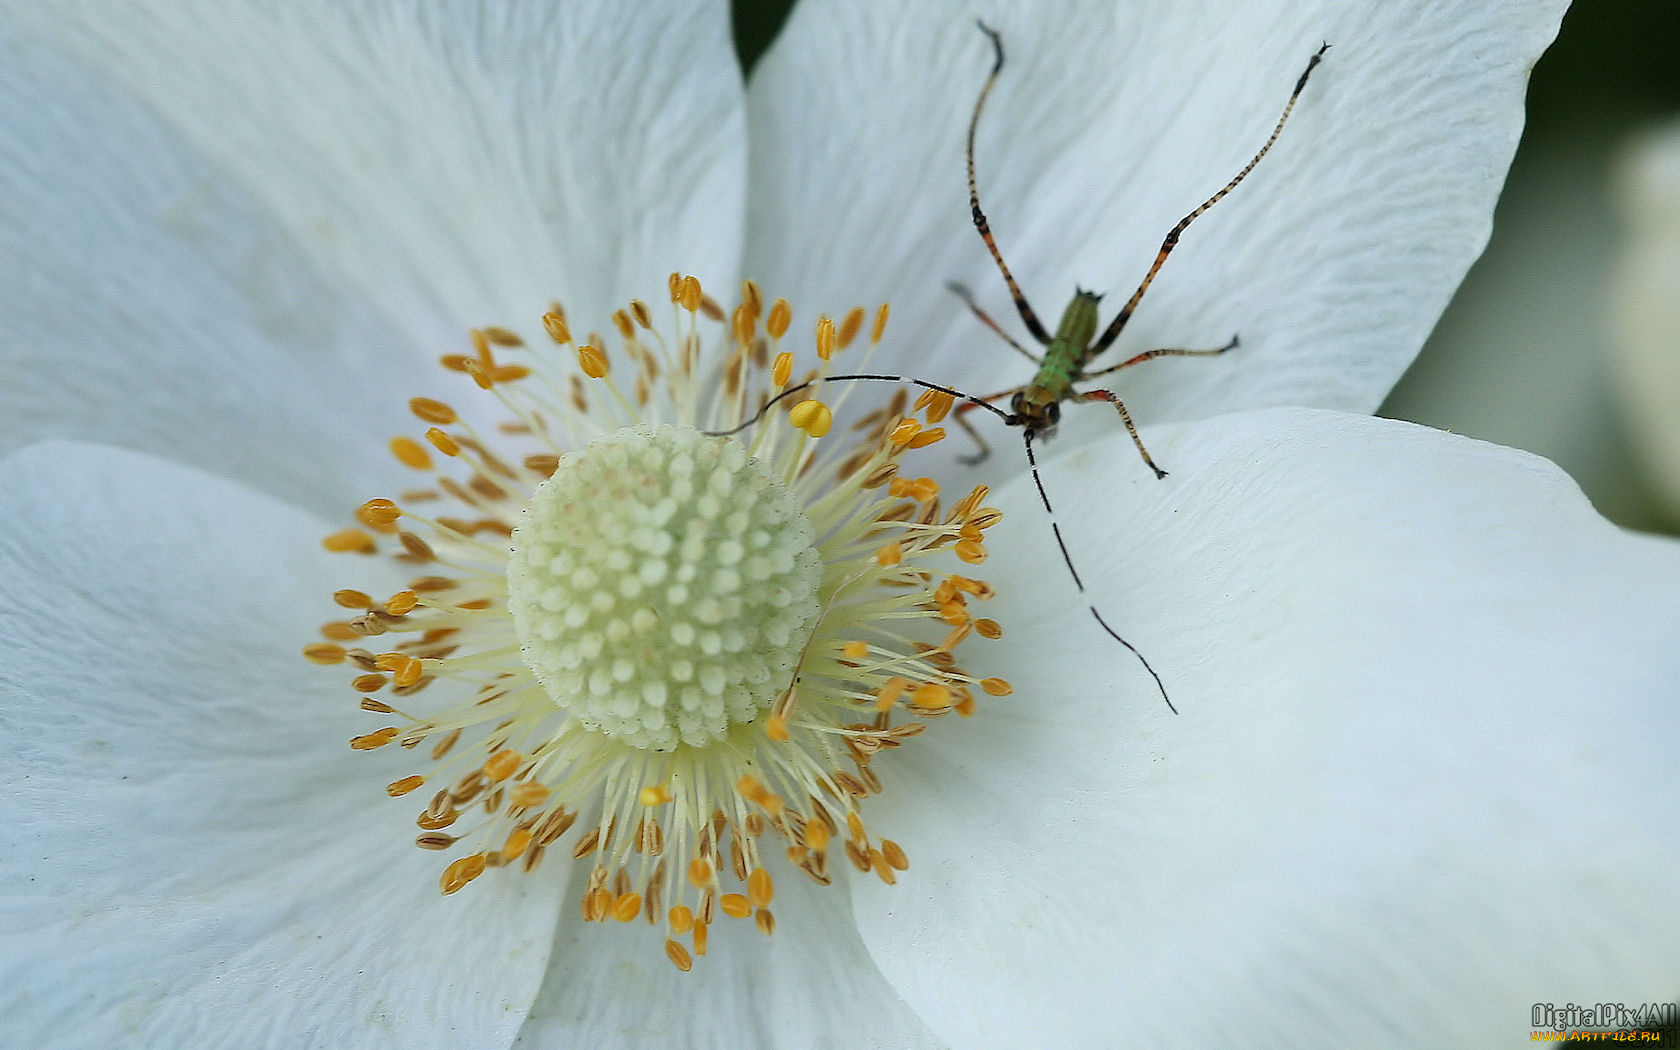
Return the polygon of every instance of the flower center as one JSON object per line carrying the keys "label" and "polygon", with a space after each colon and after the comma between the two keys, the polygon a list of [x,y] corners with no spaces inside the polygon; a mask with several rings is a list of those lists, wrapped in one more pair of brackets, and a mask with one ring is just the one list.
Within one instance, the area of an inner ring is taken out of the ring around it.
{"label": "flower center", "polygon": [[555,703],[587,727],[635,747],[668,751],[680,742],[700,747],[723,739],[731,726],[757,720],[791,679],[820,608],[817,593],[822,573],[813,529],[787,486],[769,475],[739,442],[672,427],[643,425],[614,432],[563,458],[554,474],[537,488],[514,534],[507,574],[508,600],[525,662]]}
{"label": "flower center", "polygon": [[[408,582],[386,598],[348,587],[333,596],[352,616],[327,623],[304,656],[321,664],[349,664],[362,709],[394,720],[349,741],[360,752],[398,745],[421,767],[386,784],[392,798],[430,790],[416,821],[421,849],[457,852],[438,879],[443,894],[457,894],[493,868],[535,869],[552,849],[590,866],[580,906],[588,921],[662,925],[665,956],[682,971],[707,952],[709,928],[722,918],[748,919],[766,935],[775,930],[773,866],[829,886],[841,864],[891,884],[910,862],[904,849],[870,830],[862,810],[884,788],[873,762],[916,739],[941,716],[974,714],[978,694],[1008,696],[1008,682],[968,674],[955,655],[969,637],[998,638],[998,624],[970,613],[991,586],[950,570],[985,561],[984,531],[1001,518],[980,486],[943,510],[936,482],[899,473],[904,457],[941,439],[952,395],[929,390],[849,423],[850,440],[829,436],[836,412],[816,397],[831,360],[863,331],[863,310],[815,324],[816,366],[795,382],[788,303],[765,304],[750,280],[731,315],[705,295],[694,277],[670,277],[674,336],[666,338],[641,300],[612,315],[616,347],[596,333],[577,344],[558,304],[542,318],[551,346],[538,349],[503,327],[473,331],[473,352],[441,358],[512,414],[488,434],[448,403],[419,397],[409,403],[425,434],[391,439],[394,456],[429,479],[420,487],[362,504],[354,527],[325,538],[328,550],[384,557]],[[869,342],[879,344],[889,311],[880,307]]]}

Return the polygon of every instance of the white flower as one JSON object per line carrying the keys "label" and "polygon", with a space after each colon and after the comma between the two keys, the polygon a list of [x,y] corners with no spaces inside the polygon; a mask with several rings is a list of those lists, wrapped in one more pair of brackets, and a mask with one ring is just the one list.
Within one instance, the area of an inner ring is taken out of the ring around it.
{"label": "white flower", "polygon": [[459,398],[424,364],[482,324],[528,324],[558,295],[581,326],[662,290],[672,269],[731,290],[743,275],[810,312],[891,301],[893,368],[984,393],[1021,381],[1020,363],[941,289],[953,277],[1007,308],[962,200],[961,135],[989,55],[966,10],[805,3],[743,95],[720,8],[628,14],[606,4],[415,12],[395,5],[170,3],[133,8],[16,5],[0,40],[0,255],[20,263],[0,288],[5,323],[0,548],[4,789],[14,826],[0,857],[0,1032],[15,1045],[558,1046],[1482,1045],[1523,1036],[1535,1002],[1639,1002],[1670,995],[1680,961],[1673,762],[1680,550],[1611,529],[1543,460],[1364,416],[1407,362],[1480,244],[1519,126],[1523,77],[1557,25],[1557,4],[1235,5],[1206,14],[1093,4],[998,18],[1011,55],[979,136],[982,191],[1004,252],[1045,314],[1079,282],[1130,283],[1173,221],[1249,155],[1310,50],[1335,44],[1278,147],[1248,183],[1192,228],[1126,335],[1135,348],[1244,339],[1240,354],[1140,368],[1122,389],[1170,479],[1154,481],[1104,410],[1071,411],[1044,474],[1089,591],[1170,682],[1176,718],[1078,602],[1005,432],[989,465],[1006,520],[988,535],[1002,638],[984,650],[1016,692],[876,763],[886,790],[869,811],[913,859],[896,886],[776,878],[776,933],[721,923],[704,963],[683,974],[635,931],[582,921],[588,863],[496,872],[440,898],[433,856],[413,849],[413,806],[381,797],[409,752],[345,750],[370,725],[296,649],[345,571],[317,542],[347,509],[402,483],[383,447],[412,395]]}
{"label": "white flower", "polygon": [[1636,448],[1655,488],[1671,513],[1680,513],[1680,420],[1673,408],[1680,402],[1680,245],[1680,123],[1672,122],[1643,134],[1628,146],[1619,181],[1623,236],[1612,279],[1610,310],[1612,376],[1631,428]]}

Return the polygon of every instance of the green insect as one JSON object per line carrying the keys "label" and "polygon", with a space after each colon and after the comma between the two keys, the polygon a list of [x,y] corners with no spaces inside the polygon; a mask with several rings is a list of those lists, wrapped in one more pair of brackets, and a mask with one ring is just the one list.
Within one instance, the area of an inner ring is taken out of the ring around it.
{"label": "green insect", "polygon": [[[1048,333],[1017,284],[996,243],[979,201],[974,150],[976,132],[985,103],[1004,65],[1001,34],[980,21],[979,26],[993,44],[994,64],[976,102],[968,129],[966,150],[969,196],[973,222],[1004,279],[1021,320],[1045,353],[1036,356],[1012,338],[979,306],[967,288],[952,281],[947,287],[960,296],[977,318],[1038,368],[1029,383],[980,397],[910,376],[877,374],[834,375],[786,389],[743,425],[722,433],[736,433],[759,421],[775,404],[821,382],[868,380],[902,383],[951,395],[962,402],[954,416],[976,443],[980,451],[963,462],[978,463],[990,453],[985,441],[963,416],[974,408],[989,411],[1007,425],[1020,428],[1029,467],[1064,562],[1082,595],[1088,593],[1063,538],[1035,459],[1034,439],[1050,437],[1059,421],[1062,402],[1101,402],[1113,405],[1143,460],[1159,480],[1167,475],[1149,454],[1126,407],[1112,391],[1105,389],[1078,390],[1074,386],[1162,356],[1215,356],[1237,348],[1238,338],[1213,349],[1160,348],[1146,351],[1092,372],[1090,364],[1112,347],[1186,229],[1243,181],[1273,147],[1313,72],[1330,46],[1326,42],[1309,58],[1268,138],[1242,169],[1219,190],[1179,220],[1162,241],[1155,258],[1138,287],[1098,336],[1100,294],[1077,288],[1053,335]],[[1087,598],[1088,611],[1109,636],[1129,650],[1150,674],[1170,710],[1177,713],[1162,680],[1143,654],[1105,621],[1094,603]],[[1010,397],[1008,412],[992,403]]]}

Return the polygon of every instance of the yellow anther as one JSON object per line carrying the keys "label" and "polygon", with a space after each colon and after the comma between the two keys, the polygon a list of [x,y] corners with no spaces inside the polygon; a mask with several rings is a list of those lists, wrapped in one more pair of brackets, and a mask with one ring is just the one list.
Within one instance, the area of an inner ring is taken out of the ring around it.
{"label": "yellow anther", "polygon": [[510,749],[501,749],[489,757],[483,765],[483,774],[492,782],[499,782],[508,778],[517,770],[522,759],[520,752]]}
{"label": "yellow anther", "polygon": [[854,307],[844,318],[840,326],[837,338],[837,349],[845,349],[854,341],[862,326],[864,318],[864,312],[861,307]]}
{"label": "yellow anther", "polygon": [[556,311],[543,314],[542,321],[546,332],[555,343],[562,345],[571,344],[572,338],[566,319]]}
{"label": "yellow anther", "polygon": [[611,906],[611,916],[617,921],[623,923],[633,921],[641,911],[642,897],[638,894],[632,892],[622,894],[616,897]]}
{"label": "yellow anther", "polygon": [[1000,697],[1011,695],[1013,691],[1011,684],[1002,678],[991,677],[982,680],[979,684],[984,691],[991,696]]}
{"label": "yellow anther", "polygon": [[996,621],[989,619],[976,620],[974,625],[977,632],[983,637],[989,639],[995,639],[1002,636],[1002,628]]}
{"label": "yellow anther", "polygon": [[511,861],[518,858],[525,853],[533,838],[532,832],[527,828],[520,827],[511,832],[500,852],[505,861]]}
{"label": "yellow anther", "polygon": [[600,379],[608,373],[608,362],[605,354],[593,346],[585,344],[578,347],[577,354],[580,366],[584,373],[591,378]]}
{"label": "yellow anther", "polygon": [[393,797],[399,797],[408,794],[425,783],[425,778],[420,775],[411,775],[389,783],[386,788],[387,794]]}
{"label": "yellow anther", "polygon": [[708,926],[704,923],[697,923],[693,930],[693,935],[694,954],[701,956],[706,954],[708,939]]}
{"label": "yellow anther", "polygon": [[753,907],[760,908],[767,906],[773,900],[773,882],[770,873],[760,866],[754,869],[748,877],[748,898]]}
{"label": "yellow anther", "polygon": [[946,433],[942,428],[932,427],[921,431],[915,435],[905,444],[908,449],[918,449],[926,447],[945,438]]}
{"label": "yellow anther", "polygon": [[872,328],[871,340],[872,344],[879,343],[883,337],[885,328],[888,322],[890,311],[889,303],[882,303],[877,309]]}
{"label": "yellow anther", "polygon": [[410,659],[406,654],[399,652],[380,653],[375,659],[374,664],[377,669],[385,671],[394,671],[399,669]]}
{"label": "yellow anther", "polygon": [[360,692],[374,692],[380,690],[388,683],[383,674],[373,673],[356,676],[351,683],[353,688]]}
{"label": "yellow anther", "polygon": [[766,331],[773,340],[779,340],[785,335],[791,325],[792,315],[791,308],[786,299],[779,298],[773,303],[766,322]]}
{"label": "yellow anther", "polygon": [[765,731],[768,738],[777,743],[786,743],[791,737],[786,717],[779,714],[772,714],[766,721]]}
{"label": "yellow anther", "polygon": [[850,660],[862,660],[868,657],[869,647],[867,641],[853,640],[844,644],[841,651]]}
{"label": "yellow anther", "polygon": [[668,289],[670,300],[673,304],[679,303],[680,299],[680,291],[682,275],[673,271],[668,276]]}
{"label": "yellow anther", "polygon": [[752,278],[743,279],[741,301],[742,305],[746,307],[756,316],[762,314],[763,306],[762,295],[759,287]]}
{"label": "yellow anther", "polygon": [[398,727],[386,727],[371,733],[351,738],[350,745],[354,750],[372,750],[383,746],[395,739],[399,732]]}
{"label": "yellow anther", "polygon": [[902,546],[897,540],[881,546],[875,553],[876,560],[881,566],[886,567],[902,564],[903,556]]}
{"label": "yellow anther", "polygon": [[371,553],[377,549],[374,539],[359,529],[345,529],[331,534],[323,538],[322,543],[326,550],[336,553],[352,552]]}
{"label": "yellow anther", "polygon": [[803,843],[809,850],[820,853],[825,850],[830,840],[830,831],[827,825],[820,819],[809,821],[806,826],[803,837]]}
{"label": "yellow anther", "polygon": [[355,513],[356,519],[362,524],[379,531],[393,531],[401,514],[400,508],[391,500],[382,498],[375,498],[364,503]]}
{"label": "yellow anther", "polygon": [[791,376],[794,360],[793,353],[784,351],[777,354],[772,367],[771,378],[773,385],[779,388],[786,385]]}
{"label": "yellow anther", "polygon": [[638,299],[633,299],[629,305],[630,312],[637,325],[646,330],[651,330],[652,326],[650,313],[646,303]]}
{"label": "yellow anther", "polygon": [[433,427],[426,432],[426,438],[439,452],[447,456],[454,457],[459,455],[460,447],[454,438],[443,430]]}
{"label": "yellow anther", "polygon": [[523,365],[513,364],[497,365],[488,372],[493,383],[511,383],[525,378],[530,375],[530,369]]}
{"label": "yellow anther", "polygon": [[688,882],[697,889],[705,889],[711,884],[713,876],[713,870],[710,864],[705,859],[696,857],[690,861],[687,868],[686,875]]}
{"label": "yellow anther", "polygon": [[691,909],[684,905],[678,905],[671,908],[668,913],[667,919],[670,929],[677,935],[687,934],[694,926],[694,917]]}
{"label": "yellow anther", "polygon": [[613,896],[610,890],[603,887],[598,887],[584,895],[581,903],[583,915],[586,921],[597,922],[604,921],[610,912],[613,901]]}
{"label": "yellow anther", "polygon": [[984,562],[987,556],[987,552],[983,544],[974,540],[964,539],[955,544],[954,549],[959,558],[966,563],[977,564]]}
{"label": "yellow anther", "polygon": [[663,784],[642,787],[638,794],[639,803],[646,807],[654,807],[671,802],[674,796],[669,787]]}
{"label": "yellow anther", "polygon": [[494,359],[491,349],[490,342],[484,330],[475,328],[471,330],[469,334],[479,361],[485,369],[494,368]]}
{"label": "yellow anther", "polygon": [[384,608],[387,613],[394,615],[405,615],[413,610],[418,604],[418,598],[413,590],[405,590],[392,595],[384,604]]}
{"label": "yellow anther", "polygon": [[915,438],[922,430],[921,424],[912,418],[902,418],[895,426],[889,434],[889,440],[894,446],[903,447]]}
{"label": "yellow anther", "polygon": [[515,333],[508,329],[497,326],[486,326],[482,331],[487,340],[494,345],[505,347],[516,347],[524,345],[523,340]]}
{"label": "yellow anther", "polygon": [[323,636],[333,641],[360,641],[363,637],[360,632],[354,630],[347,621],[336,621],[322,625],[321,632]]}
{"label": "yellow anther", "polygon": [[891,840],[883,839],[880,845],[880,852],[887,863],[895,870],[904,871],[908,869],[909,863],[907,855],[900,845]]}
{"label": "yellow anther", "polygon": [[683,309],[692,313],[700,308],[703,298],[703,291],[700,281],[692,275],[686,275],[680,280],[679,291],[679,302]]}
{"label": "yellow anther", "polygon": [[894,675],[876,693],[875,709],[885,711],[894,707],[909,685],[908,680]]}
{"label": "yellow anther", "polygon": [[448,425],[457,422],[458,416],[456,412],[449,404],[433,399],[418,397],[411,399],[409,403],[411,411],[415,416],[425,422],[442,425]]}
{"label": "yellow anther", "polygon": [[510,805],[515,807],[532,808],[543,805],[550,796],[552,790],[542,783],[527,781],[515,785],[509,792],[508,799]]}
{"label": "yellow anther", "polygon": [[411,657],[406,657],[405,662],[393,675],[393,684],[400,689],[415,685],[423,675],[424,665],[421,660]]}
{"label": "yellow anther", "polygon": [[484,854],[475,854],[458,859],[446,867],[440,879],[440,888],[443,894],[447,895],[455,893],[484,872],[487,864]]}
{"label": "yellow anther", "polygon": [[463,363],[463,368],[479,388],[487,390],[493,388],[494,382],[489,371],[478,361],[471,359],[466,359]]}
{"label": "yellow anther", "polygon": [[926,683],[916,688],[911,695],[910,702],[914,707],[924,710],[942,710],[951,706],[952,693],[949,687],[939,683]]}
{"label": "yellow anther", "polygon": [[932,395],[927,406],[926,417],[929,424],[937,424],[949,414],[955,403],[955,398],[950,394],[940,391],[929,391]]}
{"label": "yellow anther", "polygon": [[826,315],[822,315],[818,319],[816,327],[816,352],[821,360],[826,361],[830,359],[836,348],[836,330],[832,318]]}
{"label": "yellow anther", "polygon": [[682,972],[690,972],[693,964],[691,955],[686,948],[676,940],[667,938],[665,942],[665,952],[669,960]]}
{"label": "yellow anther", "polygon": [[790,424],[814,438],[821,438],[829,432],[833,421],[832,411],[823,402],[815,400],[807,400],[801,402],[790,411],[789,416]]}
{"label": "yellow anther", "polygon": [[352,589],[342,589],[335,592],[333,596],[334,602],[344,608],[357,609],[370,609],[373,603],[371,597],[361,591]]}
{"label": "yellow anther", "polygon": [[721,896],[718,904],[725,914],[733,918],[743,918],[751,913],[751,904],[745,895],[738,893],[728,893]]}
{"label": "yellow anther", "polygon": [[317,664],[330,665],[340,663],[345,659],[346,651],[342,646],[332,643],[314,643],[304,647],[303,652],[305,658]]}
{"label": "yellow anther", "polygon": [[621,337],[628,341],[634,337],[634,326],[629,314],[621,309],[614,312],[612,320]]}
{"label": "yellow anther", "polygon": [[964,691],[953,706],[958,715],[965,718],[972,716],[975,710],[975,701],[972,695]]}
{"label": "yellow anther", "polygon": [[942,604],[939,609],[939,616],[946,623],[953,626],[968,623],[970,618],[965,602],[954,600]]}
{"label": "yellow anther", "polygon": [[406,466],[418,470],[430,470],[432,465],[431,458],[424,448],[411,438],[404,436],[391,438],[389,445],[390,450],[395,457]]}

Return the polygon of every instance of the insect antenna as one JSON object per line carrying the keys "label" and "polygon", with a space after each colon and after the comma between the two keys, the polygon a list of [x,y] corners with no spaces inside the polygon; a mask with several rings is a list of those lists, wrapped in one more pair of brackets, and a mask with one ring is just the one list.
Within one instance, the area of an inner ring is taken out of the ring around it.
{"label": "insect antenna", "polygon": [[[1023,431],[1024,446],[1034,483],[1050,522],[1053,534],[1064,561],[1081,595],[1086,595],[1086,589],[1073,561],[1059,528],[1052,505],[1041,477],[1033,448],[1034,433],[1030,428]],[[1105,621],[1093,602],[1087,597],[1088,610],[1105,632],[1134,655],[1153,679],[1163,699],[1174,715],[1178,713],[1169,696],[1160,677],[1140,650],[1124,638]]]}
{"label": "insect antenna", "polygon": [[1296,83],[1279,118],[1266,141],[1243,168],[1226,184],[1204,202],[1182,218],[1168,233],[1159,247],[1157,256],[1139,286],[1089,351],[1088,358],[1094,358],[1114,343],[1188,226],[1225,197],[1252,172],[1277,141],[1313,71],[1320,63],[1330,44],[1325,42],[1311,57]]}
{"label": "insect antenna", "polygon": [[[1020,418],[995,406],[982,398],[945,386],[905,376],[880,374],[844,374],[809,380],[782,391],[741,424],[726,430],[701,432],[709,436],[733,436],[759,423],[775,405],[794,395],[825,382],[858,381],[879,381],[906,384],[946,394],[993,413],[1007,425],[1022,426]],[[1026,426],[1023,430],[1024,448],[1034,483],[1046,512],[1061,556],[1081,595],[1088,594],[1063,538],[1037,464],[1033,444],[1034,431]],[[1131,652],[1151,676],[1170,711],[1178,714],[1159,675],[1140,651],[1116,631],[1105,621],[1093,602],[1087,597],[1088,610],[1104,632]]]}

